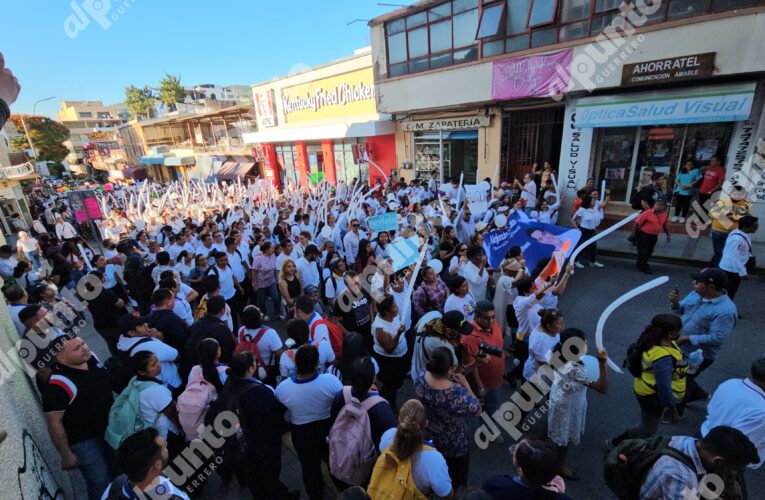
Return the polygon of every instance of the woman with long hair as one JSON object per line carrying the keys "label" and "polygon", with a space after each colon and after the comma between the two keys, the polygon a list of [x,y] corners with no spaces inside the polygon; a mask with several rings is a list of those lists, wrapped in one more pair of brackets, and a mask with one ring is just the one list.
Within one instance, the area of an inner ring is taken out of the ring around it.
{"label": "woman with long hair", "polygon": [[[571,220],[573,226],[581,231],[581,237],[579,245],[593,237],[596,233],[597,228],[604,219],[603,207],[599,205],[598,199],[588,194],[583,196],[580,208],[576,210]],[[597,247],[596,243],[591,243],[583,252],[588,260],[591,267],[596,267],[601,268],[605,266],[596,260],[597,254]],[[577,268],[582,268],[585,266],[577,260],[575,264]]]}
{"label": "woman with long hair", "polygon": [[[432,442],[426,440],[426,434],[428,423],[426,410],[422,403],[415,399],[410,399],[401,406],[398,416],[398,426],[385,432],[380,440],[380,449],[385,453],[392,453],[399,461],[412,460],[412,477],[417,488],[425,496],[434,496],[440,498],[451,498],[454,494],[447,464],[442,454],[436,450]],[[374,498],[376,493],[370,488],[369,494]],[[374,472],[372,482],[374,484]]]}
{"label": "woman with long hair", "polygon": [[464,269],[468,262],[467,255],[468,245],[457,243],[454,254],[449,261],[447,269],[448,269],[448,275],[450,287],[455,277],[464,277]]}
{"label": "woman with long hair", "polygon": [[443,314],[445,302],[449,292],[447,287],[431,266],[425,266],[421,272],[422,280],[416,288],[413,295],[413,306],[415,313],[421,317],[430,311],[437,311]]}
{"label": "woman with long hair", "polygon": [[[371,356],[367,348],[367,343],[362,335],[356,332],[349,332],[343,337],[342,350],[343,356],[334,364],[328,368],[327,372],[333,374],[342,382],[348,384],[351,379],[351,366],[356,359]],[[371,361],[374,366],[375,377],[379,371],[379,367],[375,359],[371,357]]]}
{"label": "woman with long hair", "polygon": [[[570,445],[577,445],[584,433],[587,408],[586,388],[590,388],[602,394],[606,394],[608,387],[607,362],[608,356],[605,350],[598,350],[596,356],[599,368],[598,378],[594,379],[589,376],[581,358],[587,353],[587,345],[584,332],[575,328],[568,328],[561,333],[559,342],[553,350],[553,356],[558,356],[564,364],[556,369],[554,380],[549,396],[548,417],[548,438],[556,445],[559,464],[559,474],[568,479],[578,480],[580,476],[566,465],[566,457]],[[565,353],[573,354],[572,359],[567,359]]]}
{"label": "woman with long hair", "polygon": [[419,373],[415,382],[415,393],[426,409],[428,420],[428,430],[437,448],[443,455],[446,460],[454,489],[458,490],[467,484],[469,469],[468,417],[481,415],[481,405],[464,376],[456,371],[457,361],[451,351],[445,347],[438,347],[432,353],[424,371]]}
{"label": "woman with long hair", "polygon": [[214,338],[206,338],[200,342],[197,348],[197,352],[199,364],[192,367],[188,377],[188,385],[204,380],[215,388],[216,395],[220,394],[228,377],[226,372],[228,367],[224,364],[219,362],[221,354],[220,344]]}
{"label": "woman with long hair", "polygon": [[377,235],[373,244],[374,253],[376,257],[386,258],[390,258],[387,250],[387,246],[390,242],[390,234],[386,231],[380,231]]}
{"label": "woman with long hair", "polygon": [[359,243],[359,250],[354,265],[354,270],[359,273],[363,273],[368,266],[376,266],[375,255],[371,242],[367,239],[361,239]]}
{"label": "woman with long hair", "polygon": [[539,312],[540,320],[539,324],[531,333],[529,340],[529,355],[524,365],[523,377],[528,380],[538,371],[541,366],[549,364],[550,358],[550,354],[555,346],[560,342],[560,333],[564,330],[565,326],[563,314],[558,309],[541,309]]}
{"label": "woman with long hair", "polygon": [[291,259],[287,258],[282,263],[279,273],[278,285],[280,294],[282,298],[282,304],[286,312],[286,320],[294,318],[295,308],[295,299],[302,294],[302,287],[295,262]]}
{"label": "woman with long hair", "polygon": [[379,379],[382,384],[381,395],[386,398],[393,408],[396,408],[396,395],[403,383],[406,370],[406,355],[408,350],[407,341],[404,335],[406,328],[399,316],[399,310],[393,295],[387,295],[377,305],[377,315],[371,327],[373,336],[375,357],[380,367]]}
{"label": "woman with long hair", "polygon": [[663,413],[668,423],[678,422],[680,415],[678,407],[686,392],[686,374],[688,363],[676,342],[683,327],[681,318],[672,314],[660,314],[655,316],[637,340],[634,351],[628,355],[628,364],[632,373],[637,366],[632,367],[633,361],[640,360],[639,376],[635,377],[633,387],[641,412],[641,420],[639,425],[627,430],[617,437],[607,441],[609,447],[615,446],[625,439],[637,439],[650,437],[656,433]]}
{"label": "woman with long hair", "polygon": [[456,253],[459,243],[456,239],[455,234],[454,226],[447,226],[443,228],[443,233],[439,243],[439,254],[438,258],[442,261],[443,269],[448,270],[452,258]]}
{"label": "woman with long hair", "polygon": [[184,249],[177,254],[177,262],[174,267],[184,284],[189,284],[189,277],[191,272],[195,266],[194,257],[193,253]]}

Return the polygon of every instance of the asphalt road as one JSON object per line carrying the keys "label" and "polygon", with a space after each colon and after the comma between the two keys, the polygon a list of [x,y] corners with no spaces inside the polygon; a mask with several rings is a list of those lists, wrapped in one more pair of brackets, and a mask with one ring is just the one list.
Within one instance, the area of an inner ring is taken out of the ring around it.
{"label": "asphalt road", "polygon": [[[652,277],[639,273],[631,261],[613,258],[600,258],[606,267],[602,269],[588,268],[577,270],[559,304],[567,326],[578,327],[587,333],[590,346],[594,349],[594,331],[600,314],[613,300],[630,290],[658,276],[669,275],[669,283],[635,298],[615,311],[606,324],[604,342],[612,359],[620,366],[627,349],[654,315],[669,311],[666,295],[676,285],[683,296],[691,290],[690,272],[695,268],[659,263],[652,265],[657,274]],[[602,395],[589,391],[586,431],[581,444],[569,451],[569,463],[583,477],[579,482],[567,481],[567,492],[576,499],[613,498],[603,479],[602,460],[605,440],[638,423],[639,410],[632,391],[632,378],[627,374],[620,374],[609,371],[609,394]],[[765,298],[765,283],[759,279],[752,279],[742,285],[736,301],[742,317],[717,360],[698,380],[701,386],[710,392],[724,380],[746,376],[752,359],[765,354],[765,318],[760,311]],[[485,451],[473,445],[471,453],[470,484],[478,487],[491,475],[513,471],[508,448],[514,441],[505,433],[505,444],[491,444]],[[689,406],[682,421],[673,426],[661,425],[660,432],[666,435],[696,435],[705,416],[705,404],[700,402]],[[291,451],[283,446],[282,461],[282,479],[290,489],[302,489],[299,464]],[[225,489],[214,475],[200,497],[218,500],[250,497],[246,491],[232,486]],[[765,470],[747,472],[746,478],[751,498],[762,498],[756,492],[765,491]],[[104,360],[107,356],[106,346],[90,327],[82,333],[90,345]],[[399,396],[399,404],[412,395],[411,383],[407,382]],[[511,393],[507,384],[503,389],[500,403],[509,399]],[[538,426],[533,426],[526,435],[532,436],[539,431]],[[283,336],[283,323],[273,324]],[[472,429],[480,424],[476,420]]]}

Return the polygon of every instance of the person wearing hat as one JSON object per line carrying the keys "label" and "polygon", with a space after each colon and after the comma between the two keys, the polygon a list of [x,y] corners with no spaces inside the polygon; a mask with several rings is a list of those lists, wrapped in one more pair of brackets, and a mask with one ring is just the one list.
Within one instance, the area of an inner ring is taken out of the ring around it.
{"label": "person wearing hat", "polygon": [[473,326],[464,316],[461,312],[454,310],[446,313],[442,316],[432,319],[421,326],[417,334],[414,344],[411,370],[410,374],[414,382],[430,360],[432,354],[437,348],[442,347],[449,349],[456,363],[460,363],[462,359],[461,342],[461,336],[470,335],[473,331]]}
{"label": "person wearing hat", "polygon": [[314,285],[309,285],[304,288],[304,294],[309,297],[310,297],[314,305],[314,311],[320,315],[324,316],[326,313],[319,299],[319,288]]}
{"label": "person wearing hat", "polygon": [[682,405],[699,400],[705,400],[710,396],[694,381],[699,375],[713,364],[722,346],[735,326],[737,318],[737,308],[726,293],[727,279],[726,273],[720,269],[709,267],[692,274],[693,284],[693,291],[681,300],[676,288],[669,296],[671,309],[681,314],[683,326],[682,333],[677,342],[686,356],[700,348],[703,354],[703,361],[695,373],[687,375],[687,390]]}

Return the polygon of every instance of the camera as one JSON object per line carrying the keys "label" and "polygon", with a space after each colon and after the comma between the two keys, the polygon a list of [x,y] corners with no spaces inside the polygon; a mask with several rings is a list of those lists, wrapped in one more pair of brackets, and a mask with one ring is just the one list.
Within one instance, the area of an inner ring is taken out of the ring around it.
{"label": "camera", "polygon": [[503,353],[503,348],[489,344],[485,341],[480,341],[479,348],[477,356],[482,357],[488,354],[489,355],[497,357],[501,357]]}

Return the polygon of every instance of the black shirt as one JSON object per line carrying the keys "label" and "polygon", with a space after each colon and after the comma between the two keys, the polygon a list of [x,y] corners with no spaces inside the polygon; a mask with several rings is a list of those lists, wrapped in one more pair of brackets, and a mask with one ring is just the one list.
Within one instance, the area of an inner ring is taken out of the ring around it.
{"label": "black shirt", "polygon": [[186,323],[173,312],[175,311],[168,309],[157,309],[148,317],[150,327],[155,328],[163,334],[165,343],[182,353],[188,337],[188,328]]}
{"label": "black shirt", "polygon": [[551,491],[534,489],[525,484],[518,478],[506,474],[494,476],[489,478],[482,488],[494,500],[572,500],[568,495]]}
{"label": "black shirt", "polygon": [[64,411],[63,424],[70,445],[94,438],[103,439],[108,423],[109,412],[113,402],[113,397],[107,373],[95,355],[91,355],[87,370],[77,369],[59,364],[54,365],[49,382],[41,387],[43,407],[45,413]]}
{"label": "black shirt", "polygon": [[371,327],[372,323],[371,306],[373,300],[366,290],[361,289],[362,295],[360,298],[355,298],[350,290],[347,288],[337,296],[334,302],[333,313],[346,330],[350,332],[357,332],[367,337],[371,337]]}
{"label": "black shirt", "polygon": [[661,190],[654,187],[653,184],[648,184],[650,185],[645,186],[640,190],[639,195],[640,200],[646,202],[650,208],[654,208],[653,207],[656,201],[662,198],[663,194]]}
{"label": "black shirt", "polygon": [[125,313],[124,308],[119,308],[115,305],[119,299],[113,292],[102,287],[99,295],[93,299],[88,301],[88,308],[93,318],[93,322],[95,330],[103,329],[116,328],[118,319]]}

